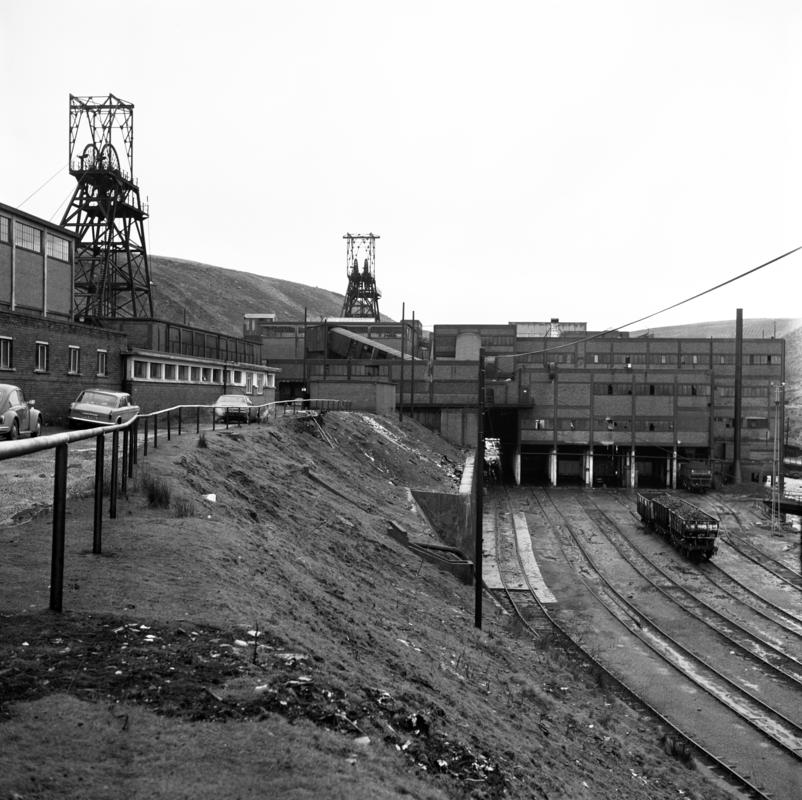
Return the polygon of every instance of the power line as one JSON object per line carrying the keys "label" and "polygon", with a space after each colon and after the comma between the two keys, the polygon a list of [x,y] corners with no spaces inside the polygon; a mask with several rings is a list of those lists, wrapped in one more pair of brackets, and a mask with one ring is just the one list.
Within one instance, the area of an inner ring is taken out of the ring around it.
{"label": "power line", "polygon": [[581,339],[574,340],[570,342],[539,350],[510,354],[506,357],[518,358],[523,356],[543,354],[554,351],[575,346],[575,345],[594,340],[642,322],[706,295],[783,259],[801,250],[801,245],[789,251],[769,260],[725,281],[685,299],[640,318],[613,328],[608,329]]}
{"label": "power line", "polygon": [[17,207],[20,208],[29,200],[48,184],[53,180],[65,169],[65,165],[61,164],[56,172],[23,200]]}

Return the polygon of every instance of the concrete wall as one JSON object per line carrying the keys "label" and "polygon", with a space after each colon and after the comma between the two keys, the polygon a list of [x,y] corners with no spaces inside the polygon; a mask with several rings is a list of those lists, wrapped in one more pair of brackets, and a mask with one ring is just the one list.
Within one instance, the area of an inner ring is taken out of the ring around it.
{"label": "concrete wall", "polygon": [[436,492],[417,490],[412,490],[413,497],[431,526],[443,542],[459,550],[466,559],[473,560],[475,544],[475,518],[472,489],[475,469],[474,455],[470,454],[466,459],[460,488],[457,493]]}
{"label": "concrete wall", "polygon": [[329,380],[314,380],[310,381],[310,399],[333,399],[351,402],[353,410],[367,411],[379,414],[389,414],[395,412],[396,389],[395,385],[387,382],[348,380],[343,381]]}

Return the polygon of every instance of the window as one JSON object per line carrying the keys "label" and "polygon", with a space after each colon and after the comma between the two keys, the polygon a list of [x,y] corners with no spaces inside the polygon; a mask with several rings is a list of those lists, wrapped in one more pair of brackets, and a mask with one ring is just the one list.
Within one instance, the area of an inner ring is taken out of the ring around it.
{"label": "window", "polygon": [[8,337],[0,337],[0,369],[13,369],[13,340]]}
{"label": "window", "polygon": [[45,342],[36,342],[35,361],[35,372],[47,372],[49,369],[49,344]]}
{"label": "window", "polygon": [[174,381],[176,378],[176,365],[172,364],[164,364],[164,380]]}
{"label": "window", "polygon": [[69,245],[69,241],[49,233],[46,236],[46,252],[47,256],[64,261],[69,261],[69,256],[70,250]]}
{"label": "window", "polygon": [[233,383],[240,385],[243,383],[243,374],[241,370],[234,370],[233,377]]}
{"label": "window", "polygon": [[201,379],[201,372],[199,367],[191,367],[191,380],[194,382],[199,382]]}
{"label": "window", "polygon": [[149,377],[152,379],[162,379],[162,364],[157,362],[150,362]]}
{"label": "window", "polygon": [[0,241],[7,242],[9,241],[9,218],[0,215]]}
{"label": "window", "polygon": [[178,380],[185,382],[189,380],[189,367],[186,365],[179,365],[178,370]]}
{"label": "window", "polygon": [[133,369],[133,378],[143,379],[147,376],[147,362],[136,360],[135,359]]}
{"label": "window", "polygon": [[41,231],[29,225],[16,221],[14,227],[14,244],[19,247],[30,250],[37,253],[41,252]]}
{"label": "window", "polygon": [[97,376],[107,376],[107,350],[97,350]]}
{"label": "window", "polygon": [[76,346],[68,346],[68,372],[71,374],[76,374],[80,372],[80,348]]}
{"label": "window", "polygon": [[245,394],[253,394],[254,390],[253,379],[253,373],[248,372],[250,373],[246,373]]}
{"label": "window", "polygon": [[203,368],[201,373],[202,377],[202,382],[209,382],[211,379],[211,368]]}
{"label": "window", "polygon": [[223,372],[221,369],[213,369],[212,374],[212,382],[218,384],[222,384],[223,382],[222,376]]}

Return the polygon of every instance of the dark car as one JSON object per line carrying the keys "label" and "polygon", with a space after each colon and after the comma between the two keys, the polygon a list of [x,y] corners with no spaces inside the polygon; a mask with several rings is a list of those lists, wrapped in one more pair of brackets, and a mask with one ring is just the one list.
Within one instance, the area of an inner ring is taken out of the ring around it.
{"label": "dark car", "polygon": [[248,424],[259,419],[259,409],[253,406],[252,400],[244,394],[225,394],[218,397],[214,406],[214,414],[216,422],[244,422]]}
{"label": "dark car", "polygon": [[0,384],[0,436],[4,436],[10,439],[16,439],[20,436],[36,437],[41,433],[43,421],[41,412],[34,408],[35,400],[26,401],[22,390],[17,386],[5,384]]}
{"label": "dark car", "polygon": [[139,413],[140,407],[131,403],[131,397],[128,393],[102,389],[87,389],[82,391],[71,405],[68,421],[71,426],[95,425],[111,425],[126,422]]}

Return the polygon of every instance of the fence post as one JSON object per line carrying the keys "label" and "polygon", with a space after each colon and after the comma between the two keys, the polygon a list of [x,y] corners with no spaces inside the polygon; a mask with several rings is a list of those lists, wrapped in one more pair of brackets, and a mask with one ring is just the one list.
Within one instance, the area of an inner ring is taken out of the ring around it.
{"label": "fence post", "polygon": [[149,418],[145,417],[144,425],[143,448],[143,458],[147,456],[148,447],[149,427]]}
{"label": "fence post", "polygon": [[133,423],[132,434],[129,441],[131,449],[131,452],[129,460],[129,478],[133,478],[133,466],[136,462],[137,458],[137,451],[138,429],[139,422],[138,419]]}
{"label": "fence post", "polygon": [[121,479],[121,491],[127,499],[128,456],[129,458],[129,442],[131,426],[123,430],[122,456]]}
{"label": "fence post", "polygon": [[50,610],[61,612],[63,595],[64,557],[65,527],[66,495],[68,444],[60,444],[55,447],[55,468],[53,502],[52,546],[51,557]]}
{"label": "fence post", "polygon": [[158,444],[157,438],[158,430],[158,413],[155,413],[153,419],[154,424],[153,439],[153,448],[157,450]]}
{"label": "fence post", "polygon": [[117,514],[118,468],[119,431],[115,430],[112,434],[112,455],[111,470],[110,493],[110,518],[115,519]]}
{"label": "fence post", "polygon": [[182,434],[182,409],[180,406],[178,409],[178,432],[179,438]]}
{"label": "fence post", "polygon": [[169,409],[166,413],[167,433],[167,440],[171,442],[171,423],[170,412]]}
{"label": "fence post", "polygon": [[200,406],[196,407],[196,434],[198,434],[200,430]]}
{"label": "fence post", "polygon": [[96,449],[94,493],[93,547],[92,554],[100,554],[102,551],[102,511],[103,495],[104,451],[105,435],[96,436]]}

